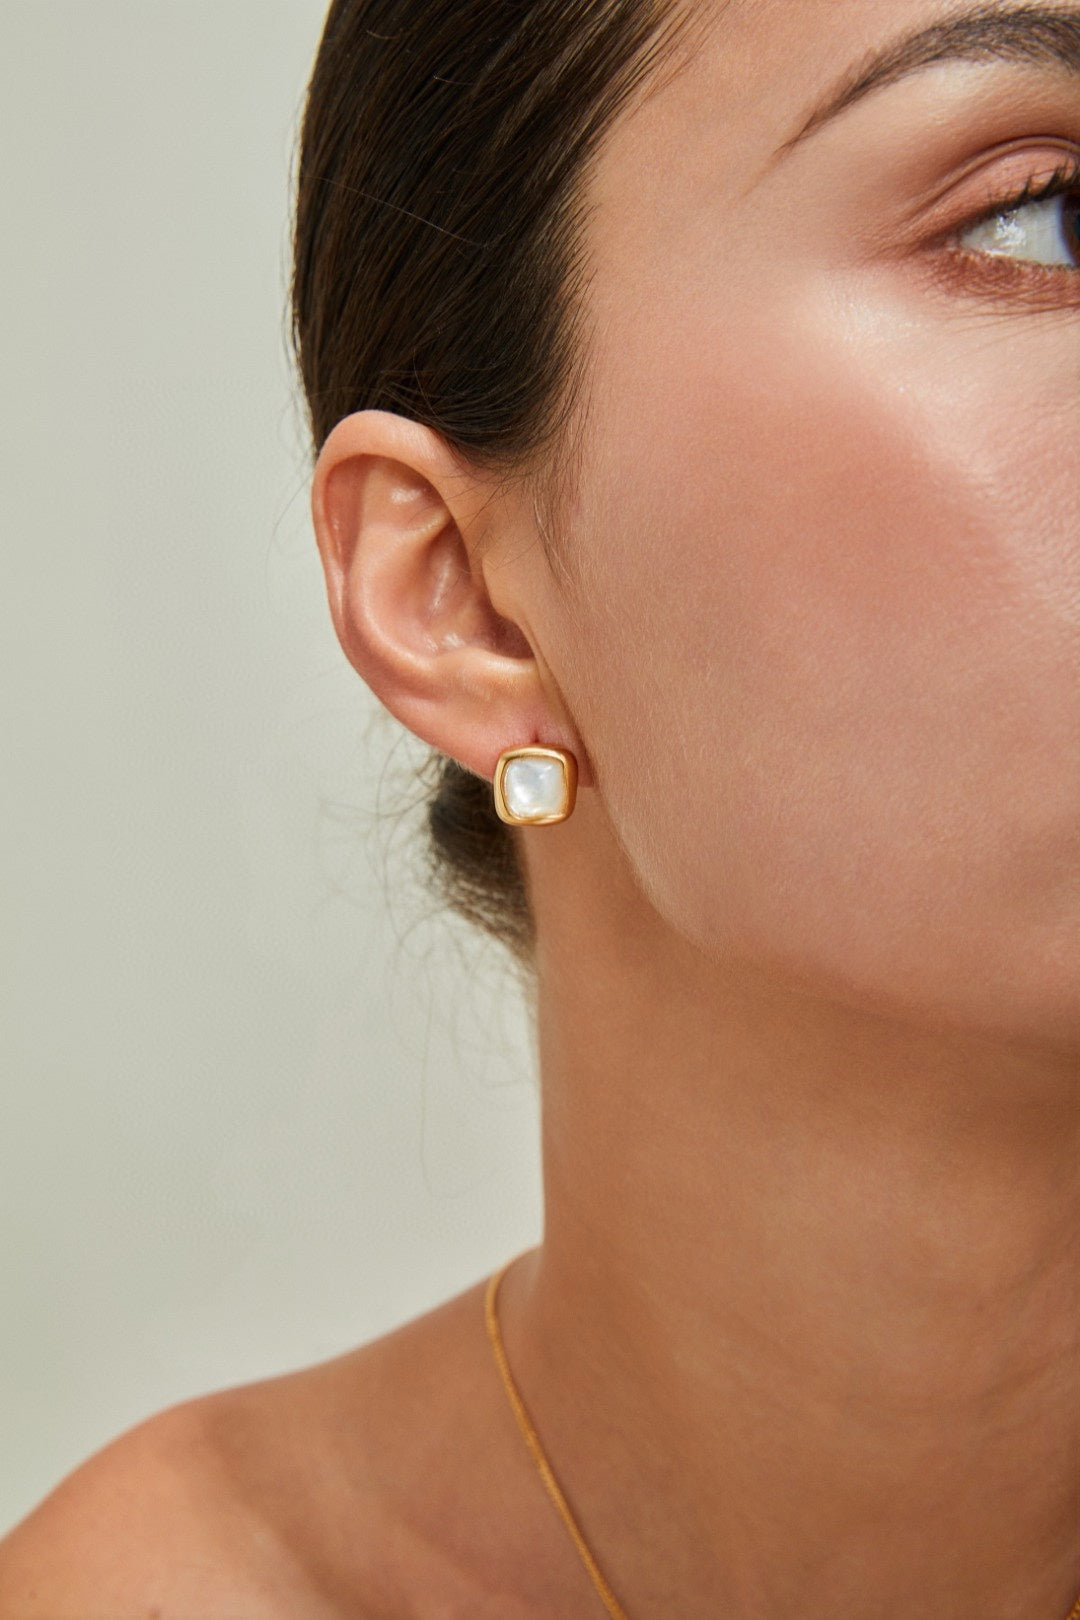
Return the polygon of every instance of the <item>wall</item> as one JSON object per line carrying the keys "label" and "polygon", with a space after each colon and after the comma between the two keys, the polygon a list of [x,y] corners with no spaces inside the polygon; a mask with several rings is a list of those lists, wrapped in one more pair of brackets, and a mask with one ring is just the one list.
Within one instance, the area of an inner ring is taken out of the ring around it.
{"label": "wall", "polygon": [[93,4],[0,0],[0,355],[0,617],[0,964],[0,1534],[98,1446],[162,1405],[339,1354],[449,1297],[540,1236],[536,1102],[528,1029],[512,982],[493,954],[438,917],[416,883],[415,751],[350,670],[332,633],[307,509],[309,464],[285,340],[289,193],[296,123],[325,7],[310,0],[98,0]]}

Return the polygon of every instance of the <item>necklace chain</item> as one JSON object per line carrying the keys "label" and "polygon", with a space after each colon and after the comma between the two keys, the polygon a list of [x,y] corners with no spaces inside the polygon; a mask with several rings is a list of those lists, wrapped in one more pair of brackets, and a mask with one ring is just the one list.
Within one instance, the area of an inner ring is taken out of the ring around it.
{"label": "necklace chain", "polygon": [[628,1620],[626,1614],[598,1566],[559,1485],[512,1376],[503,1346],[497,1312],[497,1294],[501,1279],[512,1263],[512,1259],[490,1278],[487,1286],[485,1306],[487,1329],[496,1361],[511,1405],[523,1436],[549,1494],[573,1541],[596,1590],[612,1620]]}
{"label": "necklace chain", "polygon": [[[490,1277],[486,1288],[485,1315],[488,1334],[496,1362],[511,1406],[524,1439],[550,1496],[571,1537],[596,1591],[612,1620],[629,1620],[599,1567],[589,1547],[558,1482],[511,1373],[502,1340],[497,1311],[497,1295],[502,1278],[513,1263],[513,1258]],[[1065,1619],[1080,1620],[1080,1594]]]}

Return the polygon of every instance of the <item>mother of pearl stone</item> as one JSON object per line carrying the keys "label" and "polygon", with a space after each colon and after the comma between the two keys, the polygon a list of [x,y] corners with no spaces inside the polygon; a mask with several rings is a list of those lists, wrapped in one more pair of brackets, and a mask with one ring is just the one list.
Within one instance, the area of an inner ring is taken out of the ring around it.
{"label": "mother of pearl stone", "polygon": [[512,814],[523,819],[539,818],[559,814],[566,808],[567,786],[564,768],[561,762],[549,759],[524,757],[510,760],[506,765],[502,781],[504,799]]}

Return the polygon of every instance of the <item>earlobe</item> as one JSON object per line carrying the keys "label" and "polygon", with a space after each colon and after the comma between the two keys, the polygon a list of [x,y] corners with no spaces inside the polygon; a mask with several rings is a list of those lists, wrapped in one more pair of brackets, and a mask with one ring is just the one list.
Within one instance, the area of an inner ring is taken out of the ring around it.
{"label": "earlobe", "polygon": [[335,628],[347,657],[385,706],[409,729],[478,774],[491,778],[506,747],[538,740],[575,750],[578,744],[566,724],[555,715],[529,639],[520,626],[496,611],[485,584],[482,557],[491,492],[431,429],[390,413],[364,410],[338,423],[321,450],[312,485],[312,514]]}

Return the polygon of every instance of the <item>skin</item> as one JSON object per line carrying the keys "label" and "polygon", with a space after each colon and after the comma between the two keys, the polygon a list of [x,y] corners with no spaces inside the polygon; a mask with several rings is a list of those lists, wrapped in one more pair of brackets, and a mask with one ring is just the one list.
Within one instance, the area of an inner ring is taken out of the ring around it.
{"label": "skin", "polygon": [[[972,1620],[1063,1620],[1080,1582],[1080,265],[954,259],[938,241],[1080,150],[1080,83],[1061,68],[949,62],[874,93],[777,159],[824,89],[869,47],[943,14],[924,0],[735,0],[703,26],[688,66],[621,115],[591,176],[590,391],[574,488],[546,532],[523,485],[480,476],[423,426],[367,411],[339,423],[319,456],[311,499],[334,625],[355,668],[407,727],[490,780],[502,749],[535,741],[572,749],[580,765],[579,806],[564,825],[518,832],[535,903],[546,1213],[544,1242],[507,1273],[499,1304],[509,1362],[590,1543],[633,1620]],[[123,1614],[222,1602],[227,1568],[238,1614],[368,1615],[588,1619],[601,1609],[516,1431],[484,1335],[480,1288],[318,1369],[215,1395],[158,1418],[89,1463],[0,1548],[0,1616],[76,1613],[86,1591]],[[154,1479],[163,1495],[125,1545],[95,1554],[110,1492]],[[183,1549],[207,1548],[201,1586],[181,1587],[162,1526]]]}

